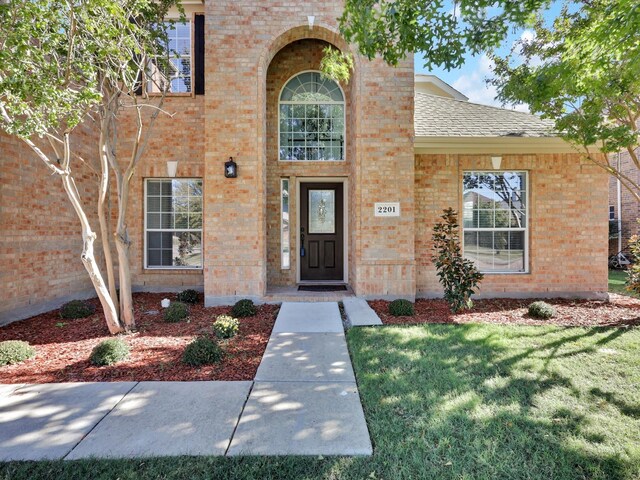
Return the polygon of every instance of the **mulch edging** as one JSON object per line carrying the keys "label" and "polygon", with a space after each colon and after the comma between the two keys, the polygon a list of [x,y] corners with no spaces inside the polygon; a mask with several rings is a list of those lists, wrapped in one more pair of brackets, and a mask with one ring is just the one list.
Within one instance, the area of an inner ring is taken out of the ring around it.
{"label": "mulch edging", "polygon": [[160,302],[164,297],[175,301],[175,294],[157,293],[135,293],[133,299],[137,325],[137,332],[120,336],[130,346],[131,352],[129,359],[112,366],[98,367],[91,365],[88,359],[92,349],[103,340],[112,337],[109,333],[97,299],[90,300],[97,308],[96,313],[84,319],[68,320],[61,319],[57,310],[0,327],[0,340],[25,340],[36,348],[36,357],[20,364],[0,367],[0,383],[16,384],[20,383],[149,381],[253,380],[268,341],[279,309],[279,305],[260,305],[256,316],[240,319],[239,335],[221,343],[227,354],[219,364],[200,367],[193,367],[183,364],[181,359],[185,346],[198,335],[213,334],[211,326],[217,315],[229,313],[230,307],[205,307],[201,304],[191,306],[188,322],[165,323]]}
{"label": "mulch edging", "polygon": [[452,324],[483,323],[527,325],[554,325],[570,327],[627,327],[640,325],[640,300],[623,295],[611,294],[610,302],[590,300],[544,299],[544,301],[554,306],[557,315],[553,318],[548,320],[534,319],[528,315],[528,307],[535,299],[497,299],[475,300],[473,308],[456,314],[451,313],[448,305],[443,299],[418,299],[415,303],[415,317],[395,317],[389,314],[388,306],[390,302],[383,300],[368,301],[370,305],[382,320],[383,324],[392,325],[402,325],[432,323],[447,323]]}

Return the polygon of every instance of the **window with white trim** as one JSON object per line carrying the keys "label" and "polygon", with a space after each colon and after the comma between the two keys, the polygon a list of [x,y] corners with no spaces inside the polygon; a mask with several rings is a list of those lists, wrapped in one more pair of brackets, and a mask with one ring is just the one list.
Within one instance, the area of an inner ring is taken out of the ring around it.
{"label": "window with white trim", "polygon": [[145,268],[188,268],[199,269],[203,266],[202,243],[202,179],[147,179],[145,185]]}
{"label": "window with white trim", "polygon": [[167,43],[165,47],[169,55],[162,58],[155,59],[153,63],[149,68],[149,81],[147,85],[147,91],[151,93],[159,93],[165,90],[169,93],[191,93],[192,85],[191,22],[184,22],[175,21],[166,23],[167,31]]}
{"label": "window with white trim", "polygon": [[615,207],[614,205],[610,205],[609,208],[609,220],[616,220]]}
{"label": "window with white trim", "polygon": [[302,72],[288,81],[281,92],[279,102],[279,160],[326,161],[344,160],[345,116],[345,108],[344,95],[338,83],[323,76],[318,72]]}
{"label": "window with white trim", "polygon": [[480,271],[486,273],[523,273],[528,271],[527,232],[528,213],[527,190],[527,171],[475,171],[463,173],[463,245],[464,257],[474,262]]}

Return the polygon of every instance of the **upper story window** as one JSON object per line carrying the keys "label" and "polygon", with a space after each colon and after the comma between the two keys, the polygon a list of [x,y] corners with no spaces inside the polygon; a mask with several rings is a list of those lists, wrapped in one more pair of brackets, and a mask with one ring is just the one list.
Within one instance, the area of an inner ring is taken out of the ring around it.
{"label": "upper story window", "polygon": [[281,91],[279,102],[279,160],[308,161],[337,161],[344,160],[345,118],[345,106],[344,95],[340,86],[334,81],[324,77],[318,72],[303,72],[290,79]]}
{"label": "upper story window", "polygon": [[609,207],[609,220],[615,220],[616,218],[615,206],[611,205]]}
{"label": "upper story window", "polygon": [[192,67],[191,38],[192,30],[190,21],[183,23],[177,22],[167,22],[167,46],[168,56],[156,61],[150,68],[147,89],[148,93],[159,93],[166,89],[167,93],[192,93]]}
{"label": "upper story window", "polygon": [[488,171],[486,172],[465,172],[463,179],[463,212],[464,256],[473,261],[482,273],[523,273],[528,271],[528,239],[527,232],[528,228],[527,173],[522,171]]}

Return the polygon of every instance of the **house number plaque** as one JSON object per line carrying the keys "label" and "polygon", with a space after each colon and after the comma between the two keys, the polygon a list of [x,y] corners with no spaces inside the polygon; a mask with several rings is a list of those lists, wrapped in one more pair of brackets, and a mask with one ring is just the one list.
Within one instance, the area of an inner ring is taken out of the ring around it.
{"label": "house number plaque", "polygon": [[374,215],[377,217],[400,217],[400,206],[399,202],[381,202],[374,204]]}

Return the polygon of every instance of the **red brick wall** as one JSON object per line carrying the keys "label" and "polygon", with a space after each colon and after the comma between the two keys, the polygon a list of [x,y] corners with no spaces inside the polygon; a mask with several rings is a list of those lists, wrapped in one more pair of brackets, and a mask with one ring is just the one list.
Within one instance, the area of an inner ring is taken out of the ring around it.
{"label": "red brick wall", "polygon": [[[576,154],[540,155],[502,155],[502,169],[527,170],[529,179],[529,274],[486,274],[481,284],[480,294],[491,296],[526,295],[535,296],[578,295],[607,291],[606,243],[607,215],[606,197],[607,193],[606,172]],[[443,209],[451,206],[462,211],[462,175],[465,170],[491,170],[490,157],[485,155],[416,155],[416,252],[418,264],[417,292],[419,296],[432,296],[440,294],[441,290],[432,261],[432,229]]]}
{"label": "red brick wall", "polygon": [[[92,287],[85,269],[81,261],[82,241],[79,222],[58,176],[53,174],[22,140],[0,133],[0,150],[2,158],[0,172],[0,323],[25,317],[57,306],[73,298],[92,296]],[[72,167],[79,191],[89,217],[95,219],[96,206],[92,196],[97,184],[97,178],[94,172],[97,149],[93,152],[96,137],[88,126],[78,128],[72,137],[72,149],[86,160],[87,165],[73,157]],[[96,243],[96,254],[100,257],[100,244]]]}
{"label": "red brick wall", "polygon": [[[622,224],[622,249],[626,254],[628,251],[628,243],[631,236],[640,233],[640,229],[636,220],[640,217],[640,205],[636,199],[627,188],[621,185],[621,212],[618,211],[617,196],[617,181],[613,176],[609,176],[609,205],[614,206],[615,212],[616,220],[621,216]],[[633,179],[636,183],[640,183],[640,172],[637,167],[633,162],[628,152],[622,152],[620,155],[621,172]],[[618,238],[609,240],[609,255],[617,254],[618,250]],[[611,165],[617,168],[618,155],[613,153],[610,158]]]}

